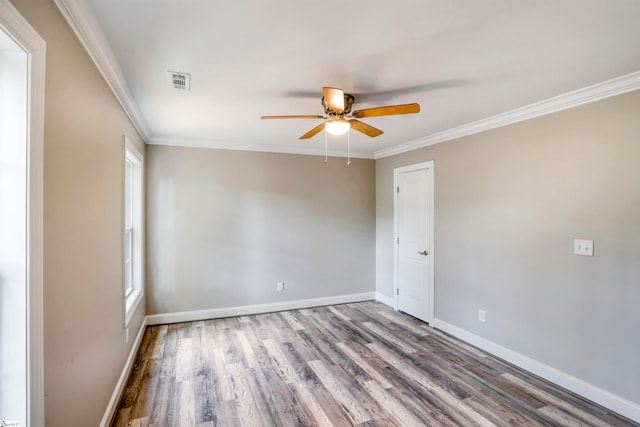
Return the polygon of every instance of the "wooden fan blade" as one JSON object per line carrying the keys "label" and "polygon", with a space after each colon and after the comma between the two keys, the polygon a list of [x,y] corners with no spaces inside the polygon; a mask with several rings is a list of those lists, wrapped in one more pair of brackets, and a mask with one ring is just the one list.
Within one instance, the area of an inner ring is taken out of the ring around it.
{"label": "wooden fan blade", "polygon": [[344,94],[343,90],[337,88],[323,87],[323,91],[325,100],[329,109],[330,110],[339,113],[343,113],[345,108],[344,101]]}
{"label": "wooden fan blade", "polygon": [[361,118],[381,116],[395,115],[406,114],[411,114],[420,112],[420,106],[416,102],[411,104],[406,104],[391,106],[380,107],[365,109],[353,112],[352,116],[357,118]]}
{"label": "wooden fan blade", "polygon": [[358,120],[348,120],[351,124],[353,129],[360,132],[365,134],[371,137],[376,137],[384,133],[382,131],[376,128]]}
{"label": "wooden fan blade", "polygon": [[321,119],[325,118],[323,116],[315,115],[280,115],[278,116],[262,116],[261,119]]}
{"label": "wooden fan blade", "polygon": [[300,137],[299,139],[308,139],[314,136],[318,133],[322,131],[324,128],[324,123],[323,123],[319,125]]}

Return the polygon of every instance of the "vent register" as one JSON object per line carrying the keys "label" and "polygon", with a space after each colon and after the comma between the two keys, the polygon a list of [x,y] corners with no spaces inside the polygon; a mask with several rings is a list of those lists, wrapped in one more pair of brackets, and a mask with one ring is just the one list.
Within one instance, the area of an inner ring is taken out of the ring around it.
{"label": "vent register", "polygon": [[177,72],[171,71],[167,73],[170,86],[175,89],[190,91],[190,74],[186,73]]}

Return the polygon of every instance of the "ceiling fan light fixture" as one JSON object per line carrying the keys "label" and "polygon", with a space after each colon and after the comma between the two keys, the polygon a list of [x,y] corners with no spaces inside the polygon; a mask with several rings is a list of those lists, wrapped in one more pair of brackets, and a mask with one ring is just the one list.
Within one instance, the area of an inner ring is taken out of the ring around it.
{"label": "ceiling fan light fixture", "polygon": [[345,134],[351,127],[351,123],[349,121],[341,120],[331,120],[324,123],[325,130],[330,134],[336,136]]}

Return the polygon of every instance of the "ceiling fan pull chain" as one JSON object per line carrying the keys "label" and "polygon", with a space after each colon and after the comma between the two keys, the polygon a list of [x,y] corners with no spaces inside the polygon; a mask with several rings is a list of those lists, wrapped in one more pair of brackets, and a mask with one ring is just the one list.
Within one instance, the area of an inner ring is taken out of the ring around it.
{"label": "ceiling fan pull chain", "polygon": [[347,165],[349,166],[351,164],[350,153],[350,129],[347,133],[348,149],[348,158]]}
{"label": "ceiling fan pull chain", "polygon": [[327,137],[327,133],[325,130],[325,160],[324,162],[326,166],[328,163],[328,154],[327,141],[328,135]]}

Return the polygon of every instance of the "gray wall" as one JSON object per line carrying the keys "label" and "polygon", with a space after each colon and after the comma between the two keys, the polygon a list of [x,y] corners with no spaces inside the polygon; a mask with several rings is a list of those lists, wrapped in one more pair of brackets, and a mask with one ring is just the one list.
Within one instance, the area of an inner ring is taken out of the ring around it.
{"label": "gray wall", "polygon": [[[393,168],[429,160],[435,160],[435,314],[438,318],[640,404],[640,370],[638,366],[640,351],[640,181],[640,92],[635,92],[535,119],[376,161],[376,282],[378,291],[391,298],[393,281]],[[595,240],[595,257],[586,257],[572,254],[573,238]],[[478,322],[478,309],[486,310],[486,323]]]}
{"label": "gray wall", "polygon": [[11,0],[14,5],[46,42],[46,73],[44,151],[44,356],[45,418],[47,427],[97,426],[100,422],[144,316],[144,303],[140,306],[130,323],[131,340],[126,344],[123,323],[123,241],[123,133],[143,151],[144,145],[109,88],[50,0]]}
{"label": "gray wall", "polygon": [[[345,159],[331,158],[326,166],[322,157],[179,147],[147,146],[147,310],[149,314],[229,307],[375,291],[375,172],[374,161],[354,159],[349,167]],[[285,292],[276,292],[276,281],[285,281]]]}

